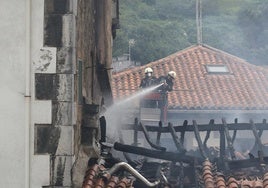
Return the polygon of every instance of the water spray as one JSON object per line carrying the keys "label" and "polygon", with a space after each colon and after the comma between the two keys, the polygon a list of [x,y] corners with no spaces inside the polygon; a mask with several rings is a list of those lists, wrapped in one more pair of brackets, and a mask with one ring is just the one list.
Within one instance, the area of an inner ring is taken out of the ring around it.
{"label": "water spray", "polygon": [[139,98],[151,92],[151,91],[155,90],[163,85],[165,83],[162,83],[155,86],[152,86],[141,90],[127,98],[115,104],[116,105],[121,105],[131,101],[137,98]]}
{"label": "water spray", "polygon": [[115,103],[106,110],[103,115],[104,115],[107,121],[107,136],[110,138],[118,138],[117,133],[118,135],[118,131],[120,128],[120,120],[122,117],[126,117],[128,113],[128,110],[126,109],[129,109],[133,107],[133,101],[142,97],[146,95],[155,90],[164,84],[165,83],[161,83],[161,84],[156,85],[146,88],[140,90],[134,94],[126,98]]}

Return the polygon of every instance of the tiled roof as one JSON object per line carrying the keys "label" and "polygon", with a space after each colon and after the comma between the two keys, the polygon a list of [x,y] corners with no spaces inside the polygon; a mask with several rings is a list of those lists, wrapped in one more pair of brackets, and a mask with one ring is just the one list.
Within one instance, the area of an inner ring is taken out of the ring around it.
{"label": "tiled roof", "polygon": [[268,186],[268,172],[264,173],[261,177],[252,177],[249,179],[245,179],[248,177],[243,177],[235,178],[235,177],[231,175],[232,176],[225,177],[225,175],[214,170],[212,170],[212,164],[207,160],[203,163],[202,170],[202,182],[206,188],[236,188],[240,187],[249,188],[267,188]]}
{"label": "tiled roof", "polygon": [[88,168],[88,169],[86,172],[83,183],[82,188],[130,188],[134,187],[132,185],[133,181],[132,180],[125,177],[120,178],[120,177],[116,176],[112,176],[108,173],[105,173],[106,171],[105,167],[102,165],[95,164]]}
{"label": "tiled roof", "polygon": [[[200,172],[199,177],[199,184],[204,186],[200,187],[213,188],[236,188],[240,187],[249,188],[268,188],[268,173],[266,172],[256,175],[250,174],[250,176],[245,174],[241,170],[238,175],[231,174],[227,175],[217,171],[212,163],[208,159],[203,162],[202,166],[202,170]],[[139,186],[134,186],[132,181],[135,181],[125,177],[112,176],[108,173],[104,166],[96,164],[88,168],[85,175],[83,184],[81,188],[128,188],[141,187]],[[162,186],[161,185],[158,187],[165,187],[164,185]]]}
{"label": "tiled roof", "polygon": [[[176,72],[177,76],[174,83],[173,91],[169,93],[169,108],[196,110],[215,110],[213,109],[222,110],[232,109],[243,110],[268,110],[268,69],[250,64],[244,60],[214,48],[204,45],[195,45],[159,60],[150,63],[145,66],[137,67],[113,74],[112,77],[112,90],[115,101],[124,97],[126,97],[137,92],[141,80],[144,76],[144,69],[149,66],[154,70],[154,75],[157,77],[165,75],[172,70]],[[208,73],[206,69],[206,65],[226,65],[230,72],[226,74],[216,74]]]}

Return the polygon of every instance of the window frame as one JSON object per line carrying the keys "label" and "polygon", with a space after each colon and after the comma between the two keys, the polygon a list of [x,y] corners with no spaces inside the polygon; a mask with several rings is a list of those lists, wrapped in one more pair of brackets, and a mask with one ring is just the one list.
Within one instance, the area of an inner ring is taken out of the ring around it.
{"label": "window frame", "polygon": [[[206,64],[205,67],[208,74],[231,74],[231,73],[227,65],[225,64]],[[210,68],[223,68],[226,70],[222,71],[218,70],[219,71],[211,71]]]}

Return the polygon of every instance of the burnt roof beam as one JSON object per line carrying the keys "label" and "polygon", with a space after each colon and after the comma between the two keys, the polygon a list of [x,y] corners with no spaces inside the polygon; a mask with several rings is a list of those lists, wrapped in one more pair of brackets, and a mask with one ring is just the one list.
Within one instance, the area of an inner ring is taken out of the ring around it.
{"label": "burnt roof beam", "polygon": [[181,162],[189,164],[193,164],[195,160],[196,161],[200,164],[203,160],[200,158],[187,155],[180,153],[175,152],[163,151],[148,149],[147,148],[134,146],[122,144],[117,142],[115,142],[114,145],[114,149],[119,151],[126,152],[134,154],[141,155],[148,157],[159,159],[161,159],[174,162]]}
{"label": "burnt roof beam", "polygon": [[159,131],[158,129],[157,135],[156,144],[159,145],[160,144],[161,132],[161,128],[163,127],[162,122],[163,121],[159,121],[159,126],[158,124],[159,128]]}
{"label": "burnt roof beam", "polygon": [[[251,126],[250,123],[233,123],[227,125],[228,130],[251,130]],[[207,130],[214,131],[220,131],[221,129],[222,124],[216,124],[212,125],[206,124],[200,124],[199,127],[199,131],[209,131]],[[157,132],[161,131],[161,133],[168,133],[170,132],[168,127],[161,127],[161,128],[154,126],[144,125],[149,132]],[[185,126],[174,126],[175,133],[176,132],[193,132],[194,130],[194,126],[192,125],[189,125]],[[268,128],[267,124],[263,123],[255,123],[256,129],[259,130],[268,130]],[[134,124],[127,124],[123,127],[124,129],[125,130],[133,130],[134,128]],[[138,127],[138,131],[142,131],[142,127]]]}
{"label": "burnt roof beam", "polygon": [[[232,145],[234,142],[237,134],[237,130],[234,130],[232,138]],[[235,123],[234,127],[238,122],[238,119],[236,117],[235,120],[234,125]]]}
{"label": "burnt roof beam", "polygon": [[193,120],[194,131],[195,137],[197,141],[201,155],[205,160],[207,158],[207,154],[206,153],[203,145],[201,139],[197,123],[196,124],[196,120]]}
{"label": "burnt roof beam", "polygon": [[[207,151],[207,142],[210,136],[211,130],[208,130],[205,137],[203,144],[203,145]],[[209,123],[209,125],[214,125],[214,119],[211,119]]]}
{"label": "burnt roof beam", "polygon": [[183,146],[184,142],[184,140],[186,128],[187,124],[188,126],[188,121],[186,120],[185,120],[182,127],[181,136],[180,141],[182,144]]}
{"label": "burnt roof beam", "polygon": [[176,133],[172,124],[170,123],[168,123],[168,126],[170,130],[170,132],[172,136],[174,143],[176,147],[179,152],[185,153],[186,151],[180,141]]}
{"label": "burnt roof beam", "polygon": [[166,151],[166,148],[164,147],[162,147],[153,143],[150,138],[149,134],[145,126],[141,123],[140,124],[141,127],[147,142],[148,142],[151,147],[162,151]]}
{"label": "burnt roof beam", "polygon": [[225,118],[222,118],[222,120],[224,131],[226,138],[227,142],[227,146],[229,150],[229,152],[231,156],[231,157],[233,160],[236,159],[235,152],[232,142],[231,135],[230,137],[229,131]]}
{"label": "burnt roof beam", "polygon": [[261,167],[263,163],[264,165],[263,154],[263,145],[260,138],[256,128],[256,126],[251,118],[250,122],[252,131],[255,138],[255,143],[257,144],[258,148],[258,153],[260,160],[261,165],[260,163]]}

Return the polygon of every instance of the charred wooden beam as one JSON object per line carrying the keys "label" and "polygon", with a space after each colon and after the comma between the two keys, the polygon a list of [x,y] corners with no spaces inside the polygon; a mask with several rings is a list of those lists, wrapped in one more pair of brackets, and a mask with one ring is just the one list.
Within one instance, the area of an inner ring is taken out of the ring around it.
{"label": "charred wooden beam", "polygon": [[260,160],[261,163],[263,163],[263,146],[260,138],[255,125],[253,121],[254,120],[250,120],[251,127],[253,134],[255,138],[255,143],[257,144],[258,148],[258,153]]}
{"label": "charred wooden beam", "polygon": [[227,164],[225,163],[226,159],[225,150],[226,147],[225,142],[225,137],[223,123],[220,127],[220,131],[219,129],[220,135],[220,154],[219,163],[221,164],[217,165],[221,168],[219,169],[227,169],[229,168]]}
{"label": "charred wooden beam", "polygon": [[[263,133],[263,130],[259,130],[258,134],[258,138],[257,137],[254,137],[258,139],[256,139],[255,140],[255,145],[258,145],[259,149],[260,148],[262,149],[258,151],[258,156],[260,159],[260,168],[263,172],[263,167],[265,167],[265,165],[263,163],[264,152],[263,149],[263,144],[261,142],[261,137]],[[263,124],[266,124],[266,119],[263,119]],[[252,120],[252,123],[255,130],[256,128],[256,127],[254,123],[253,122]],[[255,136],[256,132],[254,135]]]}
{"label": "charred wooden beam", "polygon": [[205,137],[203,144],[204,148],[207,148],[207,142],[210,136],[211,131],[209,130],[208,130]]}
{"label": "charred wooden beam", "polygon": [[[211,130],[208,130],[206,134],[206,136],[204,140],[203,145],[206,149],[207,147],[207,142],[210,136]],[[209,123],[209,125],[214,125],[214,121],[212,118]]]}
{"label": "charred wooden beam", "polygon": [[188,125],[188,121],[186,120],[185,120],[182,127],[181,136],[180,141],[181,139],[182,146],[184,143],[184,139],[187,123]]}
{"label": "charred wooden beam", "polygon": [[197,141],[199,148],[201,156],[205,159],[206,157],[207,159],[207,156],[201,140],[200,134],[198,128],[198,126],[195,120],[193,120],[194,129],[195,137]]}
{"label": "charred wooden beam", "polygon": [[258,146],[258,150],[263,151],[262,145],[259,135],[257,131],[256,126],[253,121],[254,120],[250,120],[251,128],[252,131],[255,138],[256,142]]}
{"label": "charred wooden beam", "polygon": [[100,121],[100,127],[101,137],[100,142],[106,142],[106,120],[104,116],[101,116]]}
{"label": "charred wooden beam", "polygon": [[[251,125],[248,123],[236,123],[238,124],[233,123],[232,124],[228,124],[227,126],[229,130],[251,130]],[[222,124],[216,124],[212,125],[204,124],[200,124],[199,127],[199,131],[209,131],[207,130],[214,131],[220,131]],[[154,132],[169,133],[169,128],[167,127],[161,127],[161,128],[154,126],[144,125],[149,132]],[[194,126],[192,125],[188,125],[186,126],[174,126],[174,130],[177,132],[194,132]],[[268,128],[267,124],[261,123],[255,123],[256,129],[259,130],[268,130]],[[134,124],[126,124],[123,128],[126,130],[133,130],[134,128]],[[138,131],[142,131],[142,129],[139,125],[138,130]]]}
{"label": "charred wooden beam", "polygon": [[142,127],[142,130],[146,139],[146,140],[152,148],[154,148],[162,151],[166,151],[166,148],[164,147],[162,147],[153,143],[150,138],[149,134],[145,126],[141,123],[140,122],[140,126]]}
{"label": "charred wooden beam", "polygon": [[162,122],[160,120],[159,123],[159,132],[158,130],[157,135],[156,144],[159,145],[160,143],[161,133],[160,129],[161,131],[162,126]]}
{"label": "charred wooden beam", "polygon": [[[259,130],[258,134],[260,138],[261,138],[263,131],[264,130]],[[264,120],[263,118],[263,124],[266,124],[267,123],[265,118]]]}
{"label": "charred wooden beam", "polygon": [[181,144],[179,139],[178,136],[177,136],[173,126],[171,123],[168,123],[168,126],[170,130],[170,132],[172,136],[174,142],[177,149],[177,151],[182,152],[186,153],[185,152],[187,151],[183,148],[183,145]]}
{"label": "charred wooden beam", "polygon": [[135,118],[134,125],[134,135],[133,140],[134,138],[133,142],[135,143],[133,143],[136,147],[138,144],[138,118]]}
{"label": "charred wooden beam", "polygon": [[235,155],[235,151],[233,146],[231,137],[230,136],[229,131],[225,118],[222,118],[222,121],[225,134],[227,142],[227,146],[229,150],[229,152],[231,156],[231,157],[233,160],[236,159]]}
{"label": "charred wooden beam", "polygon": [[134,154],[142,155],[144,156],[153,158],[166,160],[176,162],[182,162],[190,164],[193,164],[194,160],[196,160],[201,163],[203,160],[200,158],[198,158],[186,155],[182,153],[178,153],[165,151],[153,150],[142,147],[133,146],[129,145],[125,145],[117,142],[115,143],[114,144],[114,149],[119,151],[126,152]]}
{"label": "charred wooden beam", "polygon": [[[238,130],[234,130],[232,138],[232,145],[234,142],[236,137],[237,131]],[[238,119],[236,117],[235,119],[235,123],[233,124],[237,124],[238,123]]]}

